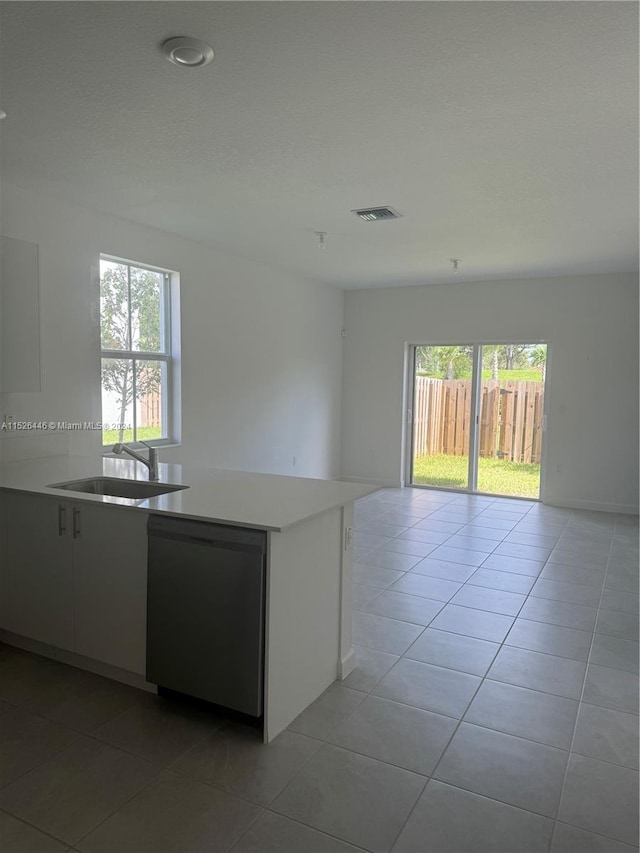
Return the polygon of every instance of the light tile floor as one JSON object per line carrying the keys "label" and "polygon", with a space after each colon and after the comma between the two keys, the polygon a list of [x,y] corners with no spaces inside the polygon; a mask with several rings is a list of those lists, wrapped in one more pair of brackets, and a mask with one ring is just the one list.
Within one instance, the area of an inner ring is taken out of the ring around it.
{"label": "light tile floor", "polygon": [[344,681],[333,685],[271,745],[263,746],[256,732],[198,708],[186,707],[5,646],[0,646],[0,849],[9,853],[77,850],[86,853],[132,853],[174,851],[231,851],[242,853],[344,853],[356,850],[412,853],[634,853],[638,839],[638,518],[555,509],[531,502],[413,489],[386,489],[364,499],[356,505],[354,585],[354,639],[359,667]]}

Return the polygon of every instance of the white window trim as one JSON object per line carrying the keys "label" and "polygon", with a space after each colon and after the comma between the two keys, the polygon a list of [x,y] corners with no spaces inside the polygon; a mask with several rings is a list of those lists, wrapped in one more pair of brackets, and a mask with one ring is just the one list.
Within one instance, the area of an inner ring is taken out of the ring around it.
{"label": "white window trim", "polygon": [[[100,353],[100,364],[103,358],[123,358],[138,361],[158,360],[166,363],[166,388],[162,398],[162,421],[167,427],[168,436],[162,438],[145,441],[146,445],[157,447],[179,446],[181,437],[180,384],[180,310],[179,295],[180,275],[174,271],[105,253],[101,253],[98,261],[106,261],[163,274],[165,278],[161,306],[161,312],[165,349],[161,352],[150,352],[134,350],[104,350],[101,345],[101,329],[99,329]],[[101,444],[103,456],[112,453],[114,445]],[[102,388],[100,382],[100,400],[102,420]],[[133,445],[141,444],[140,439],[128,442]]]}

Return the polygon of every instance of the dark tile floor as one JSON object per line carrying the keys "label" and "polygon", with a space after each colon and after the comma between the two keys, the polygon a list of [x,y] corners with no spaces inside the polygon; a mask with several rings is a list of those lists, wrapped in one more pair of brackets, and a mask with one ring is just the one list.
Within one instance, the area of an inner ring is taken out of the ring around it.
{"label": "dark tile floor", "polygon": [[420,853],[634,853],[638,839],[638,518],[556,509],[528,502],[413,489],[388,489],[360,501],[356,509],[354,584],[354,639],[359,667],[344,681],[333,685],[274,742],[265,747],[254,730],[228,722],[200,708],[186,707],[36,656],[0,645],[0,848],[8,853],[214,851],[241,853],[342,853],[359,850]]}

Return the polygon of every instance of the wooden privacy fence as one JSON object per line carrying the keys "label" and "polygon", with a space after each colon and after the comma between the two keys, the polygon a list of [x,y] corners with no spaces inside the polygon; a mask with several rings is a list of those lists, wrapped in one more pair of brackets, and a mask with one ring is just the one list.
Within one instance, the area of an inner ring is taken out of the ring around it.
{"label": "wooden privacy fence", "polygon": [[[481,384],[479,450],[480,457],[495,457],[518,462],[540,462],[542,437],[544,382],[482,380]],[[469,447],[471,411],[471,380],[444,380],[416,376],[413,416],[413,457],[438,454],[467,455]]]}
{"label": "wooden privacy fence", "polygon": [[160,394],[156,392],[151,392],[143,395],[139,399],[139,426],[144,427],[159,427],[161,424],[161,401]]}

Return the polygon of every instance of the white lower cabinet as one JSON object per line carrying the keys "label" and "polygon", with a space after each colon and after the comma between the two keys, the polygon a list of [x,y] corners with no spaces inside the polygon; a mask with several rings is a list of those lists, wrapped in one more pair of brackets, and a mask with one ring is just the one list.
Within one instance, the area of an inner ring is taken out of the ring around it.
{"label": "white lower cabinet", "polygon": [[73,651],[74,647],[73,626],[73,573],[70,535],[62,530],[71,508],[52,499],[20,493],[5,493],[3,497],[5,533],[5,553],[0,563],[0,624],[4,629],[54,646]]}
{"label": "white lower cabinet", "polygon": [[145,673],[146,641],[147,513],[113,507],[76,503],[20,493],[4,493],[5,544],[0,574],[0,626],[7,630],[139,674]]}
{"label": "white lower cabinet", "polygon": [[74,650],[80,654],[140,674],[145,674],[146,644],[147,559],[147,513],[118,508],[111,508],[84,504],[72,508],[72,530],[75,516],[76,536],[73,540]]}

